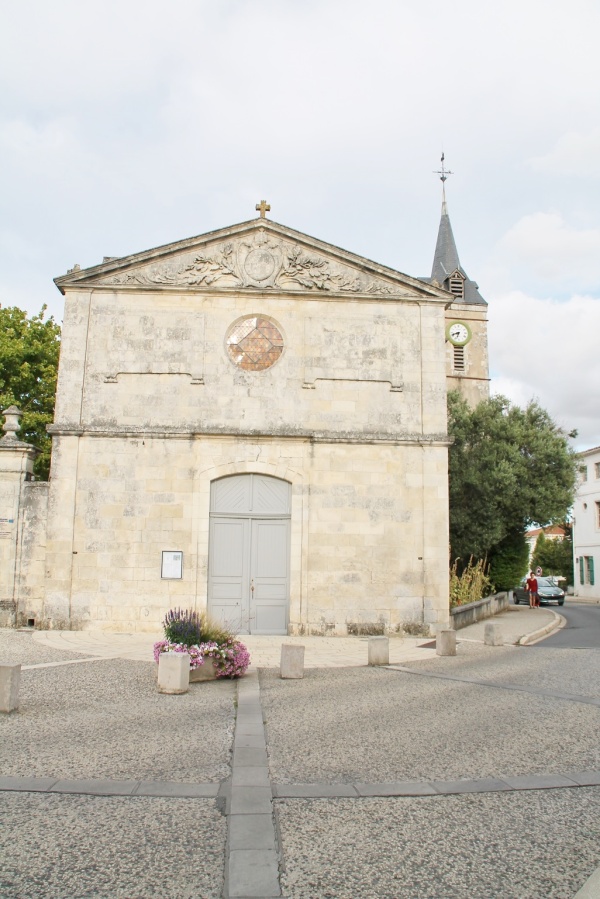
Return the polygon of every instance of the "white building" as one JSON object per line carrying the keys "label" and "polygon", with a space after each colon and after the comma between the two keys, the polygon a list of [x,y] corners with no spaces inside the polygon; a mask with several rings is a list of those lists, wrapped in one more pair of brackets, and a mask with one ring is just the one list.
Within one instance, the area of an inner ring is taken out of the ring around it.
{"label": "white building", "polygon": [[595,579],[595,560],[600,559],[600,446],[581,452],[580,477],[574,507],[573,542],[575,569],[575,598],[600,601],[600,586]]}

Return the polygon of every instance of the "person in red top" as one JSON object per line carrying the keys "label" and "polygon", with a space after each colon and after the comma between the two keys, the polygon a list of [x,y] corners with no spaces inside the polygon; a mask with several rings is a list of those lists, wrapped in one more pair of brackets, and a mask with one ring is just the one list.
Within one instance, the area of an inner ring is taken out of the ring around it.
{"label": "person in red top", "polygon": [[529,593],[529,603],[531,608],[539,607],[538,582],[532,570],[526,582],[526,588]]}

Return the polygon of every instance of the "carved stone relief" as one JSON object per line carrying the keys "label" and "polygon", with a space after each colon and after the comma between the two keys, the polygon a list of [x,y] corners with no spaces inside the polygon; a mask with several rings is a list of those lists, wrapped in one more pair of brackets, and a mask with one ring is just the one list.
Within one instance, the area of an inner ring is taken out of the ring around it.
{"label": "carved stone relief", "polygon": [[247,288],[343,292],[369,294],[377,296],[400,295],[401,289],[390,283],[370,277],[316,253],[308,253],[300,247],[270,236],[265,229],[261,228],[250,238],[225,243],[210,252],[188,254],[173,261],[166,260],[131,271],[102,278],[101,283],[109,285],[156,285],[209,287],[215,284],[224,288]]}

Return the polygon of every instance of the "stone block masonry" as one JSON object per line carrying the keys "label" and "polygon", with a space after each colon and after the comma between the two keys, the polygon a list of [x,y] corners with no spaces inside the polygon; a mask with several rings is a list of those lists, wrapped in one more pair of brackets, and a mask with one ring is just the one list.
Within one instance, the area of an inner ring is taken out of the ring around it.
{"label": "stone block masonry", "polygon": [[304,677],[304,661],[305,647],[302,645],[284,643],[281,647],[280,676],[285,679],[298,679]]}
{"label": "stone block masonry", "polygon": [[5,713],[9,713],[18,710],[19,704],[19,696],[21,677],[21,664],[15,665],[0,665],[0,712]]}
{"label": "stone block masonry", "polygon": [[160,653],[158,667],[158,690],[160,693],[173,694],[183,694],[188,692],[190,680],[190,656],[186,653],[172,652]]}

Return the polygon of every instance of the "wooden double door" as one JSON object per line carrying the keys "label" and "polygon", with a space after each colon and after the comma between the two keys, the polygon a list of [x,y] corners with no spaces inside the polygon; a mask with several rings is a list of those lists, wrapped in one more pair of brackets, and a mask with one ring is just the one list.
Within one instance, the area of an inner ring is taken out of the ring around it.
{"label": "wooden double door", "polygon": [[289,601],[290,519],[291,485],[286,481],[262,475],[248,474],[228,477],[213,482],[211,489],[208,594],[208,609],[211,617],[225,624],[238,634],[287,634]]}

